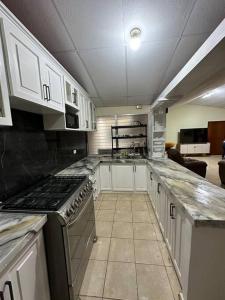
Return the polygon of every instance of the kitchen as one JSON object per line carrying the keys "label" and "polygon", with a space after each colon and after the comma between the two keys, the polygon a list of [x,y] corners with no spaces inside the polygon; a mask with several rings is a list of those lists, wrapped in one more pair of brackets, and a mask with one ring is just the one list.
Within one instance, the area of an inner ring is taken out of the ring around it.
{"label": "kitchen", "polygon": [[[82,300],[107,299],[134,300],[138,299],[169,300],[222,300],[225,296],[225,240],[225,191],[166,157],[165,149],[167,128],[166,117],[170,107],[180,100],[180,86],[185,90],[187,81],[189,90],[193,81],[199,80],[200,76],[196,76],[206,59],[209,66],[207,76],[201,72],[201,80],[218,72],[218,59],[209,60],[223,44],[225,32],[224,14],[222,9],[225,5],[219,0],[216,6],[208,0],[207,12],[211,17],[209,24],[203,23],[205,11],[200,18],[202,22],[202,32],[176,70],[162,82],[162,76],[169,66],[168,53],[172,62],[176,43],[166,29],[169,25],[175,36],[179,36],[177,26],[202,10],[201,0],[155,4],[155,1],[141,1],[140,7],[135,1],[82,1],[29,1],[0,1],[1,34],[0,47],[0,83],[1,87],[0,122],[0,300]],[[153,49],[148,45],[157,33],[147,28],[145,10],[153,11],[151,17],[171,15],[170,21],[166,22],[161,33],[164,41]],[[117,40],[123,40],[122,60],[118,49],[111,44]],[[118,19],[126,23],[123,38],[120,34]],[[85,17],[80,22],[80,27],[73,26],[80,18],[79,10]],[[100,29],[106,23],[107,37]],[[140,16],[139,25],[134,22],[134,16]],[[88,37],[93,44],[91,49],[87,48]],[[149,54],[155,66],[148,62]],[[154,67],[155,71],[154,79],[150,70]],[[146,52],[142,52],[145,46],[149,47]],[[76,36],[77,48],[72,33]],[[188,39],[188,34],[180,39]],[[102,62],[95,65],[94,60]],[[162,86],[156,89],[159,82]]]}

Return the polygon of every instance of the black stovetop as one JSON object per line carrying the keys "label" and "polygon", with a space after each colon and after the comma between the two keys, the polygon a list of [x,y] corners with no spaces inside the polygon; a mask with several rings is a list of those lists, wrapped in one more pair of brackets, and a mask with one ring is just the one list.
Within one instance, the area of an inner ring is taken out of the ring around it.
{"label": "black stovetop", "polygon": [[79,187],[85,179],[85,176],[50,176],[45,179],[32,186],[21,193],[18,194],[5,201],[2,205],[1,210],[29,210],[36,211],[34,210],[51,211],[57,211],[66,201]]}

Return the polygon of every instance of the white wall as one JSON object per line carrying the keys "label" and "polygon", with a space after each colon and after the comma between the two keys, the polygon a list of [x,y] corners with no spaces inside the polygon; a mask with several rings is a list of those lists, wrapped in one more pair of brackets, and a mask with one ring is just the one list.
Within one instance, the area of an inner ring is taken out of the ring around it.
{"label": "white wall", "polygon": [[178,133],[180,129],[191,128],[204,128],[208,127],[208,121],[225,121],[225,109],[213,107],[187,104],[186,105],[170,107],[167,116],[166,142],[173,142],[177,143]]}
{"label": "white wall", "polygon": [[112,116],[116,115],[133,114],[146,114],[149,112],[150,106],[148,105],[144,105],[143,104],[142,109],[136,109],[136,106],[130,106],[112,107],[96,107],[96,116]]}

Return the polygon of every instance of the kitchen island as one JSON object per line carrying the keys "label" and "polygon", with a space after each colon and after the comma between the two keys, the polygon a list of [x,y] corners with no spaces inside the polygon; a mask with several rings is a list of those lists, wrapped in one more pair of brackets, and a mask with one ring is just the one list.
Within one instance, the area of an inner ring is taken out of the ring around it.
{"label": "kitchen island", "polygon": [[39,299],[46,300],[50,300],[47,270],[43,234],[42,229],[47,220],[46,215],[33,215],[21,213],[0,213],[0,292],[2,299],[13,299],[17,300],[26,299],[38,299],[35,295],[39,295]]}
{"label": "kitchen island", "polygon": [[[138,186],[136,184],[135,170],[138,165],[142,166],[144,173],[138,175],[139,179],[147,183],[142,186],[144,192],[148,192],[149,196],[149,205],[152,205],[165,241],[182,287],[181,299],[190,300],[224,300],[225,292],[225,218],[225,190],[212,184],[205,179],[199,176],[191,171],[168,159],[146,159],[138,160],[114,159],[110,157],[94,156],[96,157],[88,157],[72,165],[68,168],[59,173],[61,175],[84,174],[89,176],[98,190],[97,194],[101,191],[113,192],[130,191],[136,192],[138,187],[140,188],[140,181]],[[117,186],[113,173],[117,167],[119,171],[117,174],[120,179],[121,186]],[[129,173],[131,174],[129,183],[128,180]],[[133,182],[134,186],[130,186],[130,182]]]}

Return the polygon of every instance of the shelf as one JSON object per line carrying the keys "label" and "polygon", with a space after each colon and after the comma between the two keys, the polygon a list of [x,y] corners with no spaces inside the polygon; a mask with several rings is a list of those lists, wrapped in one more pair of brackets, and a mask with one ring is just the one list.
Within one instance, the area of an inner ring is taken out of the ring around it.
{"label": "shelf", "polygon": [[110,127],[113,129],[117,129],[130,128],[144,128],[148,126],[144,124],[140,124],[142,125],[128,125],[114,126]]}
{"label": "shelf", "polygon": [[[134,149],[133,147],[119,147],[117,148],[112,148],[113,152],[115,149],[115,151],[122,150],[130,149]],[[140,149],[144,149],[148,147],[144,146],[141,146],[139,147],[135,147],[135,149]]]}
{"label": "shelf", "polygon": [[146,138],[147,136],[148,135],[137,136],[139,135],[135,136],[126,136],[112,137],[112,139],[125,139],[140,138]]}

